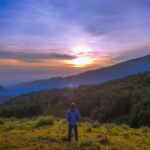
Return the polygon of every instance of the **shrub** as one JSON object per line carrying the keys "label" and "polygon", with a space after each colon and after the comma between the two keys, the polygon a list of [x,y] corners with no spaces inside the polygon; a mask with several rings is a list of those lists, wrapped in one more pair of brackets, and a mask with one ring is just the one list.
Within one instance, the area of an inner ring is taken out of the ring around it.
{"label": "shrub", "polygon": [[79,146],[80,147],[85,147],[93,145],[93,142],[89,140],[85,140],[81,142]]}
{"label": "shrub", "polygon": [[107,129],[109,135],[114,136],[118,136],[119,135],[117,131],[112,131],[114,130]]}
{"label": "shrub", "polygon": [[8,120],[12,121],[16,121],[18,119],[16,117],[12,117]]}
{"label": "shrub", "polygon": [[34,126],[35,127],[39,127],[44,126],[53,125],[54,121],[53,118],[49,117],[50,118],[42,118],[38,120]]}
{"label": "shrub", "polygon": [[90,149],[95,150],[100,150],[100,147],[92,142],[93,141],[87,140],[85,140],[81,142],[79,146],[79,149],[82,150],[92,150]]}
{"label": "shrub", "polygon": [[97,137],[98,138],[102,138],[104,136],[102,134],[98,134]]}
{"label": "shrub", "polygon": [[106,145],[110,143],[109,139],[106,137],[104,137],[100,139],[100,144],[102,144]]}
{"label": "shrub", "polygon": [[129,139],[129,135],[130,134],[126,133],[123,135],[125,139]]}
{"label": "shrub", "polygon": [[0,125],[3,125],[4,123],[4,121],[0,119]]}
{"label": "shrub", "polygon": [[9,131],[13,130],[17,128],[16,124],[12,123],[8,123],[10,124],[7,124],[5,131]]}
{"label": "shrub", "polygon": [[82,118],[81,121],[91,123],[94,121],[89,117],[84,117],[86,118]]}
{"label": "shrub", "polygon": [[58,122],[61,124],[66,124],[68,122],[64,119],[62,119]]}
{"label": "shrub", "polygon": [[122,148],[118,146],[113,146],[109,149],[112,150],[122,150]]}
{"label": "shrub", "polygon": [[41,136],[37,137],[39,140],[51,142],[57,142],[58,141],[56,137],[56,139],[52,137],[46,136]]}
{"label": "shrub", "polygon": [[147,133],[149,129],[149,127],[145,126],[143,126],[141,127],[142,133]]}
{"label": "shrub", "polygon": [[122,129],[127,130],[129,129],[129,126],[127,124],[123,124],[122,127]]}
{"label": "shrub", "polygon": [[106,129],[111,129],[115,127],[117,125],[113,123],[108,123],[110,124],[106,124],[104,125]]}
{"label": "shrub", "polygon": [[96,121],[92,124],[93,128],[98,128],[100,125],[98,121]]}
{"label": "shrub", "polygon": [[87,132],[91,132],[92,131],[92,127],[91,129],[90,127],[85,130]]}

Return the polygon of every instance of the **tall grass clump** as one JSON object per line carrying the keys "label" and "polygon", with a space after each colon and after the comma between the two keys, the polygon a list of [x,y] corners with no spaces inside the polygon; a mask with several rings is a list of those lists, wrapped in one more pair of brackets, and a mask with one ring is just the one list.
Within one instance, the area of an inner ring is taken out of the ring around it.
{"label": "tall grass clump", "polygon": [[5,131],[9,131],[13,130],[17,128],[17,124],[13,122],[9,122],[11,123],[7,123],[5,130]]}
{"label": "tall grass clump", "polygon": [[143,133],[147,133],[149,129],[149,127],[145,126],[141,126],[140,128],[142,132]]}
{"label": "tall grass clump", "polygon": [[130,134],[126,133],[122,136],[126,139],[129,139],[129,135]]}
{"label": "tall grass clump", "polygon": [[107,138],[109,137],[104,137],[100,139],[100,144],[106,145],[110,143],[109,139]]}
{"label": "tall grass clump", "polygon": [[122,127],[123,130],[129,130],[129,126],[127,124],[123,124]]}
{"label": "tall grass clump", "polygon": [[87,132],[92,132],[92,128],[90,127],[85,130]]}
{"label": "tall grass clump", "polygon": [[4,123],[4,122],[1,118],[0,120],[0,125],[3,125]]}
{"label": "tall grass clump", "polygon": [[92,128],[97,128],[101,125],[100,124],[98,121],[94,121],[96,122],[93,122],[92,126],[94,127]]}
{"label": "tall grass clump", "polygon": [[41,118],[35,123],[34,127],[48,126],[55,124],[54,123],[54,119],[51,117],[44,117],[46,118]]}
{"label": "tall grass clump", "polygon": [[85,140],[81,141],[81,142],[79,146],[79,150],[100,150],[100,147],[94,143],[90,140]]}

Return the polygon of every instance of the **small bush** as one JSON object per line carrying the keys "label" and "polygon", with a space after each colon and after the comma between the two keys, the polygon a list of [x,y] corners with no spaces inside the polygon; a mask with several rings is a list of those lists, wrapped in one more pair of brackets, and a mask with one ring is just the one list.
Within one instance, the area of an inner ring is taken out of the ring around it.
{"label": "small bush", "polygon": [[58,122],[61,124],[66,124],[68,122],[64,119],[62,119]]}
{"label": "small bush", "polygon": [[86,118],[82,118],[81,121],[82,122],[83,121],[84,122],[93,123],[93,120],[89,117],[84,117]]}
{"label": "small bush", "polygon": [[102,138],[104,136],[102,134],[98,134],[97,137],[98,138]]}
{"label": "small bush", "polygon": [[92,149],[93,150],[101,150],[100,146],[99,146],[95,144],[94,143],[90,150]]}
{"label": "small bush", "polygon": [[111,129],[115,127],[116,125],[117,124],[110,123],[108,124],[106,124],[104,125],[106,129]]}
{"label": "small bush", "polygon": [[106,124],[108,125],[110,129],[114,128],[118,125],[115,123],[108,123],[110,124]]}
{"label": "small bush", "polygon": [[34,126],[35,127],[39,127],[44,126],[53,125],[54,121],[53,118],[49,117],[50,118],[42,118],[38,120]]}
{"label": "small bush", "polygon": [[149,129],[150,128],[146,126],[142,126],[141,129],[142,133],[147,133]]}
{"label": "small bush", "polygon": [[7,125],[5,131],[9,131],[13,130],[17,128],[16,124],[12,123],[8,124]]}
{"label": "small bush", "polygon": [[119,135],[118,132],[108,129],[107,130],[108,134],[112,136],[118,136]]}
{"label": "small bush", "polygon": [[109,139],[106,137],[104,137],[100,139],[100,144],[102,144],[106,145],[110,143]]}
{"label": "small bush", "polygon": [[48,136],[41,136],[37,137],[38,139],[39,140],[51,142],[57,142],[58,141],[56,137],[56,139]]}
{"label": "small bush", "polygon": [[4,121],[0,119],[0,125],[3,125],[4,123]]}
{"label": "small bush", "polygon": [[121,150],[123,149],[118,146],[113,146],[109,149],[112,150]]}
{"label": "small bush", "polygon": [[96,121],[92,124],[93,128],[98,128],[100,125],[98,121]]}
{"label": "small bush", "polygon": [[126,133],[123,135],[125,139],[129,139],[129,134]]}
{"label": "small bush", "polygon": [[82,150],[100,150],[100,147],[92,142],[93,141],[87,140],[85,140],[81,142],[79,146],[79,149]]}
{"label": "small bush", "polygon": [[80,127],[82,127],[82,123],[79,122],[78,125]]}
{"label": "small bush", "polygon": [[92,128],[88,127],[90,128],[88,128],[84,131],[88,132],[92,132]]}
{"label": "small bush", "polygon": [[12,121],[16,121],[17,119],[18,118],[12,117],[8,120]]}
{"label": "small bush", "polygon": [[93,142],[89,140],[85,140],[81,142],[79,146],[80,148],[83,147],[87,147],[92,145],[93,143]]}
{"label": "small bush", "polygon": [[122,129],[127,130],[129,129],[129,126],[127,124],[123,124],[122,127]]}

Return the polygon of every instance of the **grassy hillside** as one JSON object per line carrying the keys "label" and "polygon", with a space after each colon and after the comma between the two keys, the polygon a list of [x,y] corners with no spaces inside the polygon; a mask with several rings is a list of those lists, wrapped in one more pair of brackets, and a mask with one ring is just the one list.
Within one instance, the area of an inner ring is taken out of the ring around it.
{"label": "grassy hillside", "polygon": [[64,140],[67,135],[67,125],[65,121],[61,119],[49,117],[40,118],[24,119],[17,119],[13,118],[9,119],[0,119],[0,150],[17,150],[15,149],[24,150],[61,150],[76,150],[149,150],[150,146],[150,129],[144,127],[137,129],[130,128],[126,125],[119,126],[114,124],[101,124],[101,125],[96,122],[92,123],[88,122],[80,122],[79,127],[79,142],[80,143],[76,144],[73,137],[73,143],[70,145]]}
{"label": "grassy hillside", "polygon": [[11,99],[11,101],[7,102],[0,107],[0,116],[3,117],[12,117],[12,116],[20,118],[25,117],[31,117],[41,115],[46,115],[48,114],[58,116],[64,116],[66,110],[70,102],[75,101],[77,105],[81,112],[81,115],[85,117],[89,117],[100,122],[107,122],[124,123],[128,124],[133,127],[139,127],[144,125],[146,126],[150,126],[150,72],[146,72],[141,74],[130,76],[129,77],[116,80],[107,83],[96,85],[91,85],[81,86],[77,88],[70,88],[56,89],[50,90],[18,96]]}

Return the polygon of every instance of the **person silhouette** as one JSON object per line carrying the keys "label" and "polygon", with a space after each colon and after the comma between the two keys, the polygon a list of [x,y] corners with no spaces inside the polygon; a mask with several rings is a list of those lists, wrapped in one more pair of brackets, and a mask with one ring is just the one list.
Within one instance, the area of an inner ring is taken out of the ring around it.
{"label": "person silhouette", "polygon": [[76,142],[78,142],[78,123],[80,119],[80,111],[76,108],[76,104],[75,103],[71,103],[70,107],[67,111],[66,113],[66,117],[68,124],[68,142],[71,143],[72,135],[72,129],[74,129],[75,137]]}

